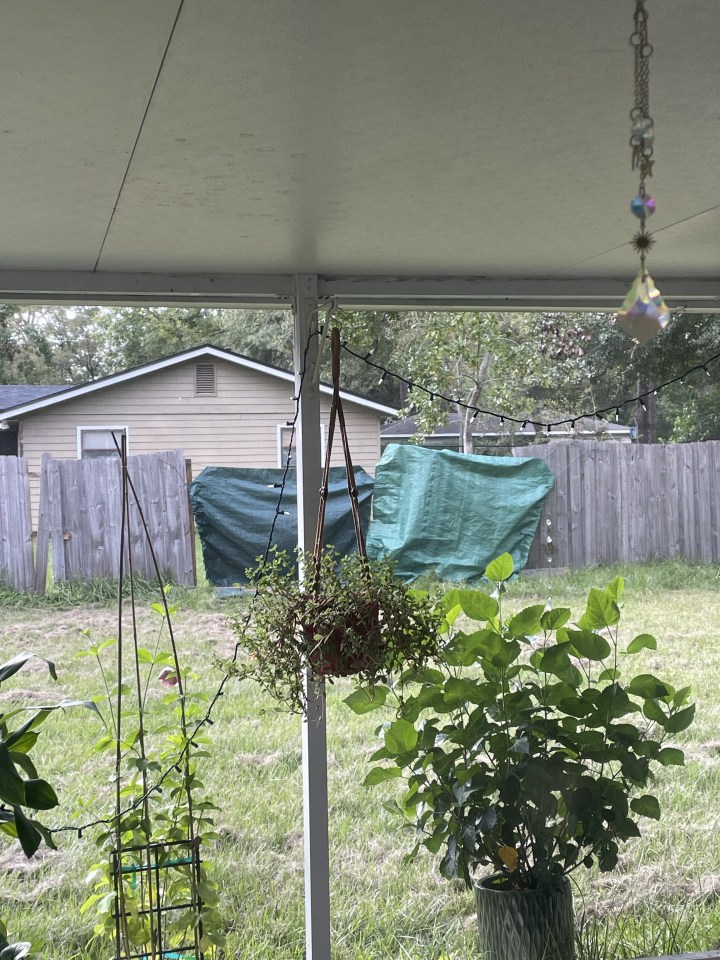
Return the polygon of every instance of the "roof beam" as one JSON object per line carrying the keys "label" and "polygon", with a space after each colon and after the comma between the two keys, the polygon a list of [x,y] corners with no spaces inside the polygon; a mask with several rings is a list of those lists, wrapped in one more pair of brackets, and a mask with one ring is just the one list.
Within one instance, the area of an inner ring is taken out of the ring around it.
{"label": "roof beam", "polygon": [[[323,298],[335,298],[342,306],[372,309],[414,309],[496,311],[616,311],[626,296],[632,278],[630,272],[623,278],[496,277],[327,276],[319,278],[319,295]],[[661,277],[658,282],[666,301],[671,309],[694,312],[720,312],[720,279],[669,278]]]}
{"label": "roof beam", "polygon": [[[321,300],[336,299],[342,306],[372,309],[437,309],[493,311],[615,311],[626,295],[632,276],[617,278],[423,276],[395,276],[329,275],[318,278],[318,295]],[[138,302],[157,305],[202,304],[209,306],[262,307],[291,306],[294,294],[295,276],[282,274],[172,274],[53,271],[0,271],[0,300],[13,303],[130,304]],[[669,308],[685,312],[720,312],[720,278],[658,278],[658,282]]]}
{"label": "roof beam", "polygon": [[159,305],[198,303],[210,306],[264,306],[291,305],[294,293],[295,278],[291,275],[273,274],[261,275],[229,274],[171,274],[52,271],[0,271],[0,299],[5,302],[51,304],[55,303],[128,305],[137,302]]}

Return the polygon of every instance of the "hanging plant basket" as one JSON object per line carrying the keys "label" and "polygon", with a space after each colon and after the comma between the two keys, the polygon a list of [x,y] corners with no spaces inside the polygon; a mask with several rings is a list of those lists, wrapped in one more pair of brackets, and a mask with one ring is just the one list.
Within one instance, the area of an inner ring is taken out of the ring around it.
{"label": "hanging plant basket", "polygon": [[[295,711],[306,712],[304,675],[308,667],[317,678],[332,681],[337,678],[353,676],[361,686],[371,686],[391,673],[409,668],[417,671],[439,655],[438,619],[427,593],[410,589],[395,578],[391,562],[369,560],[366,550],[340,392],[340,331],[332,330],[333,391],[314,551],[291,560],[285,552],[276,551],[250,575],[257,591],[250,622],[235,621],[234,625],[249,659],[224,665],[232,675],[254,678],[277,699]],[[332,548],[324,547],[325,508],[328,494],[331,457],[336,423],[339,430],[347,473],[348,490],[358,552],[341,558]],[[298,578],[297,563],[307,572],[304,579]]]}

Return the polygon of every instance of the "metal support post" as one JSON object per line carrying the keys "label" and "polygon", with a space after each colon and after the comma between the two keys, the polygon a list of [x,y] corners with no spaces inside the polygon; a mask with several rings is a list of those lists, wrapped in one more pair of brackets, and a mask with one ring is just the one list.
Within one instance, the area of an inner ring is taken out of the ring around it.
{"label": "metal support post", "polygon": [[[327,761],[324,683],[316,681],[308,670],[305,679],[308,703],[308,718],[303,721],[303,775],[306,943],[306,960],[330,960],[330,920]],[[317,277],[313,275],[299,275],[296,279],[294,345],[296,390],[300,399],[297,442],[297,492],[299,548],[307,553],[313,549],[317,522],[322,459],[320,419],[320,396],[317,379],[314,375],[318,354],[317,324],[318,320]]]}

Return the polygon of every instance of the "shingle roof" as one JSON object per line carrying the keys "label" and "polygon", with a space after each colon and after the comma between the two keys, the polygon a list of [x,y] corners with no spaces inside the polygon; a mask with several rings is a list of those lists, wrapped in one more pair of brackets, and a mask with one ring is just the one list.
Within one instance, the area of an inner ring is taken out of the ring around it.
{"label": "shingle roof", "polygon": [[54,385],[0,384],[0,413],[4,410],[47,396],[67,388],[68,384]]}

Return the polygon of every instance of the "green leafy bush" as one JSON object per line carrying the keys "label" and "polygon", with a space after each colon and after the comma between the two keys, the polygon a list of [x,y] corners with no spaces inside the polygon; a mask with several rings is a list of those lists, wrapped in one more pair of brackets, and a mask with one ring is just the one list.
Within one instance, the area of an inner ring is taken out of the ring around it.
{"label": "green leafy bush", "polygon": [[[522,889],[554,885],[577,868],[597,863],[601,871],[611,870],[617,863],[620,843],[639,835],[642,818],[660,818],[660,803],[647,789],[656,768],[685,762],[682,750],[666,742],[691,724],[696,709],[689,701],[690,688],[677,689],[649,673],[631,674],[632,659],[644,649],[656,649],[656,639],[644,633],[625,644],[619,635],[623,582],[619,577],[604,590],[591,589],[583,615],[573,624],[571,610],[533,604],[506,620],[503,610],[505,583],[514,571],[508,554],[490,563],[485,576],[496,584],[494,594],[454,588],[442,600],[444,647],[442,668],[405,673],[403,680],[414,685],[398,705],[396,718],[379,729],[385,743],[371,758],[373,766],[365,781],[368,785],[403,778],[405,791],[397,807],[420,837],[409,855],[412,860],[422,845],[440,857],[440,872],[447,878],[462,878],[469,886],[478,867],[492,868],[507,888]],[[379,688],[347,700],[352,708],[365,712],[386,702],[391,691]]]}

